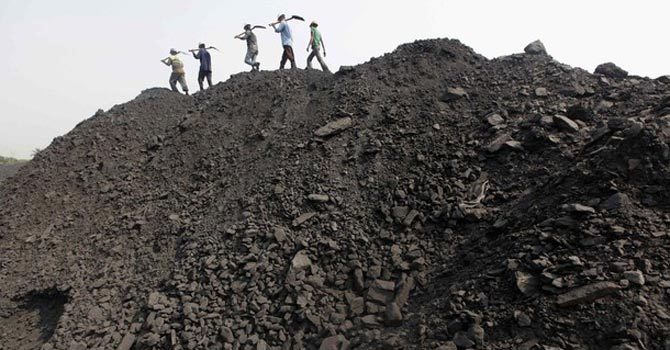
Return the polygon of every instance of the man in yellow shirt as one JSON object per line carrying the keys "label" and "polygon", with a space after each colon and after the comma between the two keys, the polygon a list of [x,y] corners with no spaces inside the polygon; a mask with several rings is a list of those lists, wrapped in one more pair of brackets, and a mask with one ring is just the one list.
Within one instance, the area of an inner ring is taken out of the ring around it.
{"label": "man in yellow shirt", "polygon": [[166,65],[172,67],[172,72],[169,81],[172,91],[178,92],[176,85],[177,85],[177,81],[181,85],[182,89],[186,95],[189,95],[188,91],[188,87],[186,83],[184,67],[183,63],[178,56],[179,52],[175,49],[170,49],[170,56],[160,61]]}

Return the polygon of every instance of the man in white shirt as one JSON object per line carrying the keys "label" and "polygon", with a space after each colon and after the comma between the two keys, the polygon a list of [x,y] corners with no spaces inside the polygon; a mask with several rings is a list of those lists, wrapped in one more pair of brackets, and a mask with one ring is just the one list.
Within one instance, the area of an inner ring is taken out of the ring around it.
{"label": "man in white shirt", "polygon": [[284,69],[287,60],[290,60],[292,69],[296,68],[295,57],[292,47],[293,42],[291,29],[287,23],[285,15],[281,14],[278,18],[278,23],[271,24],[276,33],[281,33],[282,45],[284,49],[280,65],[280,69]]}

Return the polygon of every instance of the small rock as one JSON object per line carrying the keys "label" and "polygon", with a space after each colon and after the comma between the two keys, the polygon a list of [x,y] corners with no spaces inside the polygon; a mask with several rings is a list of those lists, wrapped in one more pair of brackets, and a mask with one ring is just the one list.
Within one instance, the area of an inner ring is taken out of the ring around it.
{"label": "small rock", "polygon": [[329,201],[329,196],[324,194],[310,194],[309,196],[308,194],[308,199],[315,202],[324,203]]}
{"label": "small rock", "polygon": [[436,350],[456,350],[458,349],[455,343],[450,341],[444,344],[439,346]]}
{"label": "small rock", "polygon": [[513,149],[523,149],[520,143],[514,140],[513,140],[511,136],[507,134],[504,134],[499,136],[495,139],[486,147],[488,152],[495,153],[506,147]]}
{"label": "small rock", "polygon": [[416,210],[411,210],[407,216],[405,217],[403,221],[403,225],[408,227],[412,225],[413,222],[419,214],[420,213]]}
{"label": "small rock", "polygon": [[297,253],[296,254],[292,260],[291,265],[291,267],[295,273],[297,273],[311,267],[311,261],[307,255],[306,251],[302,250]]}
{"label": "small rock", "polygon": [[543,87],[540,87],[535,89],[535,95],[538,97],[545,97],[549,95],[549,93],[547,89]]}
{"label": "small rock", "polygon": [[317,215],[316,214],[315,212],[309,212],[311,213],[306,213],[301,215],[292,221],[292,226],[296,227],[301,225],[313,217]]}
{"label": "small rock", "polygon": [[558,306],[567,307],[590,302],[608,295],[621,289],[621,288],[618,284],[610,282],[597,282],[592,284],[574,289],[558,296],[557,301]]}
{"label": "small rock", "polygon": [[378,279],[371,284],[367,294],[367,299],[370,301],[374,301],[384,305],[393,300],[394,295],[395,283],[391,281],[380,280]]}
{"label": "small rock", "polygon": [[368,327],[376,328],[381,326],[381,324],[378,320],[377,316],[373,315],[367,315],[363,317],[362,316],[361,320],[364,325]]}
{"label": "small rock", "polygon": [[557,114],[554,118],[554,122],[556,126],[560,129],[570,132],[579,132],[579,126],[577,123],[570,119],[564,116],[558,115]]}
{"label": "small rock", "polygon": [[462,88],[458,87],[454,88],[448,88],[445,94],[443,95],[442,100],[444,102],[451,102],[468,96],[467,92]]}
{"label": "small rock", "polygon": [[566,204],[561,207],[564,210],[568,212],[580,213],[591,214],[595,214],[595,209],[591,207],[575,203],[576,204]]}
{"label": "small rock", "polygon": [[232,343],[236,340],[235,339],[234,335],[231,329],[225,326],[223,326],[222,328],[221,326],[220,332],[221,336],[225,342],[233,344]]}
{"label": "small rock", "polygon": [[621,344],[611,347],[610,350],[638,350],[640,349],[636,346],[625,343],[626,344]]}
{"label": "small rock", "polygon": [[525,295],[529,295],[535,293],[539,284],[538,278],[528,273],[520,271],[516,271],[515,274],[517,288]]}
{"label": "small rock", "polygon": [[621,193],[617,192],[600,204],[600,208],[606,210],[611,211],[616,210],[627,207],[631,204],[629,197],[625,193]]}
{"label": "small rock", "polygon": [[320,345],[319,350],[343,350],[349,348],[349,341],[342,335],[336,335],[324,339]]}
{"label": "small rock", "polygon": [[478,324],[472,324],[468,331],[468,338],[472,340],[478,345],[483,345],[484,341],[485,333],[484,329]]}
{"label": "small rock", "polygon": [[345,130],[349,128],[353,125],[353,120],[349,117],[345,117],[331,122],[322,127],[315,131],[315,135],[319,137],[326,137],[334,135]]}
{"label": "small rock", "polygon": [[465,348],[465,349],[473,347],[475,343],[467,337],[466,333],[462,331],[456,333],[452,341],[459,348]]}
{"label": "small rock", "polygon": [[386,305],[385,314],[385,321],[386,325],[394,327],[401,326],[403,318],[400,307],[394,302],[393,302]]}
{"label": "small rock", "polygon": [[637,285],[644,285],[645,283],[645,279],[644,275],[641,271],[637,270],[633,270],[635,271],[628,271],[624,272],[624,278],[630,282]]}
{"label": "small rock", "polygon": [[542,42],[539,40],[537,40],[529,44],[524,48],[524,52],[528,54],[537,55],[546,55],[547,53],[546,49]]}
{"label": "small rock", "polygon": [[135,342],[136,336],[130,333],[127,333],[123,338],[121,342],[117,348],[117,350],[130,350]]}
{"label": "small rock", "polygon": [[530,326],[532,322],[529,316],[523,312],[517,310],[517,311],[514,312],[514,316],[517,322],[520,327],[528,327]]}
{"label": "small rock", "polygon": [[487,116],[486,119],[487,123],[492,126],[496,126],[501,125],[505,123],[505,121],[503,117],[496,113],[495,113]]}

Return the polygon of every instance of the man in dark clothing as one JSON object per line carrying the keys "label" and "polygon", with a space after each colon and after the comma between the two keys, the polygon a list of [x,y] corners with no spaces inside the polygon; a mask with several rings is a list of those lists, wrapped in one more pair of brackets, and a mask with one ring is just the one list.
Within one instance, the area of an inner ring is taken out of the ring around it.
{"label": "man in dark clothing", "polygon": [[198,81],[201,91],[204,90],[203,83],[206,77],[210,89],[212,86],[212,79],[211,56],[209,52],[208,52],[204,43],[200,43],[197,52],[195,50],[191,50],[192,55],[193,53],[194,58],[200,60],[200,67],[198,77]]}

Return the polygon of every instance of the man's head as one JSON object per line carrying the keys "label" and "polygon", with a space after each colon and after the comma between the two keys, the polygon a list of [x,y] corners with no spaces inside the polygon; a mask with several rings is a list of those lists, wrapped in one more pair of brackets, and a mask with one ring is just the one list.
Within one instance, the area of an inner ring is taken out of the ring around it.
{"label": "man's head", "polygon": [[280,16],[279,14],[278,21],[280,21],[280,22],[285,20],[286,18],[287,17],[283,14],[281,14]]}
{"label": "man's head", "polygon": [[173,55],[174,55],[178,54],[178,51],[176,49],[172,48],[170,50],[170,54]]}
{"label": "man's head", "polygon": [[318,23],[316,21],[312,21],[310,25],[310,27],[314,27],[314,28],[318,27]]}
{"label": "man's head", "polygon": [[199,43],[198,47],[201,49],[204,49],[206,45],[203,43]]}
{"label": "man's head", "polygon": [[250,24],[246,24],[244,27],[244,30],[251,30],[251,26]]}

